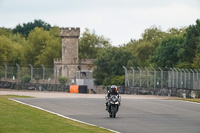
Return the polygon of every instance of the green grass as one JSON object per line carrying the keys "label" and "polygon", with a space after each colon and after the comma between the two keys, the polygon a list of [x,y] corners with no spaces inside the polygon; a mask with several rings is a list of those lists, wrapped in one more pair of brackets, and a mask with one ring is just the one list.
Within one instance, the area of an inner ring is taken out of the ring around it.
{"label": "green grass", "polygon": [[182,98],[178,99],[174,99],[176,100],[180,100],[187,101],[200,103],[200,99],[187,99]]}
{"label": "green grass", "polygon": [[101,128],[80,123],[60,117],[50,113],[30,107],[10,100],[7,98],[21,97],[26,98],[23,96],[0,96],[0,133],[110,133],[110,131]]}

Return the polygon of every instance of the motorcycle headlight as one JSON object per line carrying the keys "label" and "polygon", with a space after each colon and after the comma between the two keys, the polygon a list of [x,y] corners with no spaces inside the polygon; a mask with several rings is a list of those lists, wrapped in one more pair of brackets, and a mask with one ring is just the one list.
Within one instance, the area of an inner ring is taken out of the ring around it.
{"label": "motorcycle headlight", "polygon": [[112,101],[109,103],[114,104]]}

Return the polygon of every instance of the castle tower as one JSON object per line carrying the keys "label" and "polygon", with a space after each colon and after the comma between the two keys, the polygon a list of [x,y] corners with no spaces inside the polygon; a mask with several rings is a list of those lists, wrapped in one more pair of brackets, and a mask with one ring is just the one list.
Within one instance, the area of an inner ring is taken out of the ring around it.
{"label": "castle tower", "polygon": [[[93,70],[93,64],[94,60],[89,59],[79,60],[78,57],[78,39],[80,35],[80,28],[61,28],[60,31],[60,36],[62,39],[62,58],[60,59],[54,59],[54,66],[55,76],[57,73],[57,77],[61,76],[65,76],[69,79],[72,84],[74,80],[75,82],[77,78],[80,78],[80,76],[76,77],[77,76],[76,73],[77,71],[85,73],[89,71]],[[81,74],[82,73],[78,74],[81,75]],[[89,77],[87,76],[86,76],[87,78]],[[91,76],[93,75],[88,75]]]}
{"label": "castle tower", "polygon": [[71,80],[75,79],[76,75],[77,68],[78,64],[78,39],[80,35],[80,28],[61,28],[60,31],[60,35],[62,39],[62,59],[54,59],[54,64],[59,71],[59,76],[66,76]]}
{"label": "castle tower", "polygon": [[80,35],[80,28],[61,28],[60,37],[61,35],[62,41],[62,64],[69,65],[78,65],[78,39]]}

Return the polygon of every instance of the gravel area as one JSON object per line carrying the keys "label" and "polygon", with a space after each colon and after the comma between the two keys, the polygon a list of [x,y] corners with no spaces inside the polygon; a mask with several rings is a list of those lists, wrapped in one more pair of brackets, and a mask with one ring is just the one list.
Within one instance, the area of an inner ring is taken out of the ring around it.
{"label": "gravel area", "polygon": [[[25,96],[29,96],[37,98],[105,98],[105,94],[82,94],[62,92],[57,92],[41,91],[34,91],[20,90],[4,89],[0,89],[0,95],[16,95]],[[151,95],[132,95],[122,94],[120,95],[122,99],[174,99],[178,97],[159,96]]]}

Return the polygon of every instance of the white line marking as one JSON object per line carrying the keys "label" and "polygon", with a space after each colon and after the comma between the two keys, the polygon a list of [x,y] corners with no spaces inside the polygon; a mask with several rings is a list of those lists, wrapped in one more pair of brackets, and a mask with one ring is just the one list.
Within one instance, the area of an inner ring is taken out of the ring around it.
{"label": "white line marking", "polygon": [[177,101],[182,101],[183,102],[196,104],[200,104],[200,103],[196,102],[190,101],[179,100]]}
{"label": "white line marking", "polygon": [[95,126],[100,128],[108,130],[115,133],[120,133],[120,132],[110,129],[99,126],[85,122],[75,119],[62,115],[51,111],[45,109],[40,107],[25,103],[14,99],[10,99],[9,97],[9,100],[11,100],[25,105],[35,108],[45,111],[49,113],[54,114],[63,118],[64,118],[75,121],[81,123],[86,124],[91,126]]}

